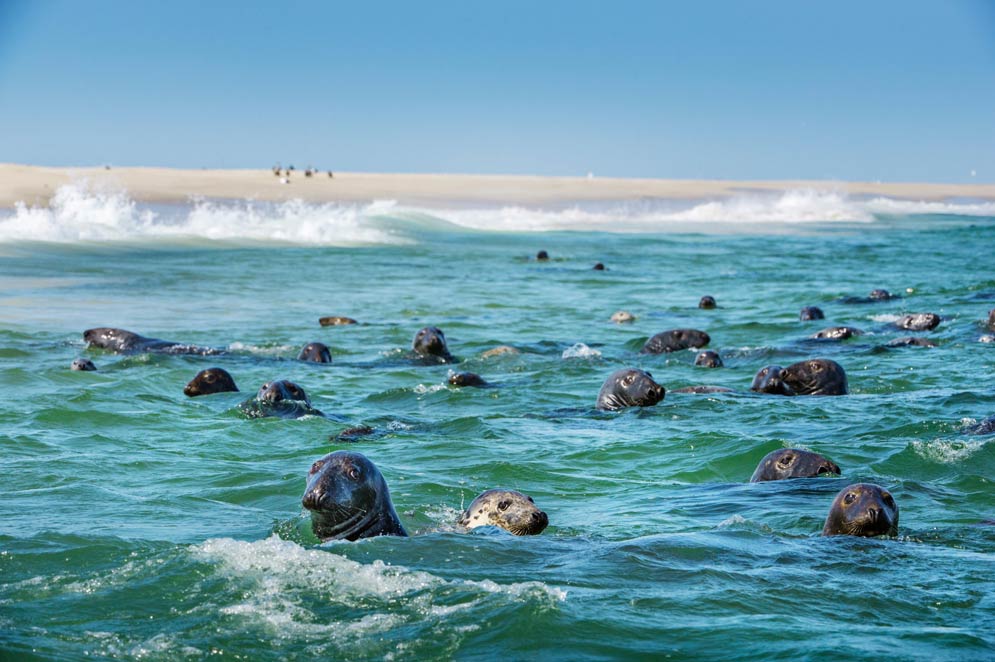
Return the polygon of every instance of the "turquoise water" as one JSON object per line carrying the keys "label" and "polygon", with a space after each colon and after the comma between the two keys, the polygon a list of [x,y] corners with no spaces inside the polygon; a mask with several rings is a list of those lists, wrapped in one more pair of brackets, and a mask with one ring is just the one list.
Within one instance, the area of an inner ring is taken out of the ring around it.
{"label": "turquoise water", "polygon": [[[970,205],[888,214],[864,201],[847,201],[844,215],[817,208],[798,224],[771,207],[769,224],[736,225],[736,207],[722,208],[731,224],[696,233],[684,210],[666,209],[651,223],[642,207],[577,210],[418,210],[314,207],[301,213],[318,225],[292,236],[237,231],[244,206],[210,208],[212,223],[229,222],[220,242],[192,230],[203,207],[92,209],[77,217],[21,209],[0,224],[0,338],[0,474],[0,659],[648,659],[991,659],[995,652],[995,439],[963,434],[972,422],[995,414],[995,344],[979,342],[995,298],[995,215]],[[337,448],[361,451],[381,468],[410,537],[319,544],[299,504],[311,462]],[[835,493],[858,480],[879,483],[893,492],[901,512],[897,539],[822,538],[818,534]],[[460,531],[454,519],[479,492],[495,486],[524,490],[549,514],[550,526],[540,536],[518,538],[497,530]],[[818,398],[759,396],[747,390],[758,368],[817,356],[835,359],[848,371],[850,396]],[[604,377],[625,365],[646,368],[669,390],[693,384],[722,385],[738,392],[714,395],[669,394],[657,407],[606,414],[592,407]],[[82,330],[115,325],[150,336],[226,348],[229,357],[119,355],[83,348]],[[841,465],[843,477],[748,484],[758,460],[771,450],[795,444],[818,451]],[[328,418],[246,419],[235,405],[275,377],[299,382]],[[652,333],[685,325],[707,330],[726,367],[695,368],[693,351],[646,357],[637,351]],[[404,356],[414,333],[425,324],[443,328],[459,366],[413,366]],[[887,326],[902,313],[927,311],[943,315],[931,348],[882,349],[887,340],[906,335]],[[197,371],[213,364],[231,371],[242,392],[187,399],[181,389]],[[843,343],[815,343],[805,337],[831,324],[855,325],[868,333]],[[333,365],[295,362],[299,347],[317,339],[332,347]],[[478,372],[496,387],[456,389],[445,384],[451,368]],[[865,306],[839,301],[880,286],[903,297]],[[364,423],[376,432],[352,443],[335,439],[339,431]],[[323,315],[349,315],[362,323],[347,327],[319,327]],[[638,214],[640,227],[625,233],[595,231]],[[86,223],[111,227],[98,241],[78,241]],[[803,305],[822,306],[826,321],[799,322]],[[260,227],[289,221],[285,208],[252,220]],[[511,344],[522,353],[483,359],[485,349]],[[93,359],[98,372],[70,372],[77,355]],[[638,316],[633,324],[613,325],[610,314],[623,308]],[[704,293],[717,297],[715,311],[695,307]],[[552,254],[548,264],[530,259],[540,247]],[[183,228],[174,234],[146,231],[154,225]]]}

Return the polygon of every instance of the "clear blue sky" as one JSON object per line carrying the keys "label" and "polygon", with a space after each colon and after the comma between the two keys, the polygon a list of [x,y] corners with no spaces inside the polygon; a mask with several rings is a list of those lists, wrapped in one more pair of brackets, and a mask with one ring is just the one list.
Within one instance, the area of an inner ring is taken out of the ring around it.
{"label": "clear blue sky", "polygon": [[597,175],[630,177],[825,178],[995,182],[995,3],[988,0],[786,0],[598,2],[572,1],[309,2],[111,1],[0,0],[0,161],[56,165],[116,164],[191,167],[267,167],[278,161],[336,170]]}

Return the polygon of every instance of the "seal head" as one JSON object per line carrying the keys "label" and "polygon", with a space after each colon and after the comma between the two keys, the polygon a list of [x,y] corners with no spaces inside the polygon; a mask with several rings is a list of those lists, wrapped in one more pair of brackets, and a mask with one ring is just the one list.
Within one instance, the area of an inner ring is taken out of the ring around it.
{"label": "seal head", "polygon": [[758,371],[755,376],[751,385],[750,390],[757,392],[764,393],[789,396],[795,394],[783,380],[784,368],[778,365],[768,365]]}
{"label": "seal head", "polygon": [[799,319],[804,321],[824,319],[824,313],[820,308],[813,306],[807,306],[802,308],[799,315]]}
{"label": "seal head", "polygon": [[77,358],[72,361],[70,368],[74,371],[95,371],[97,368],[91,360],[87,358]]}
{"label": "seal head", "polygon": [[781,379],[795,395],[845,395],[848,391],[847,377],[843,368],[837,362],[827,359],[811,359],[790,365],[782,371]]}
{"label": "seal head", "polygon": [[297,357],[297,360],[321,363],[331,363],[332,359],[329,348],[324,344],[320,342],[313,342],[304,346]]}
{"label": "seal head", "polygon": [[312,407],[310,400],[303,388],[295,383],[288,380],[276,380],[262,385],[255,397],[245,401],[238,406],[246,415],[252,418],[269,417],[277,417],[291,419],[310,415],[323,416],[322,412]]}
{"label": "seal head", "polygon": [[695,359],[695,365],[703,367],[712,368],[722,367],[724,364],[719,354],[712,350],[705,350],[698,354]]}
{"label": "seal head", "polygon": [[710,341],[710,337],[706,332],[695,329],[672,329],[657,334],[648,339],[639,353],[646,354],[656,354],[677,351],[690,348],[701,348],[707,346]]}
{"label": "seal head", "polygon": [[199,371],[182,390],[186,396],[193,397],[222,392],[235,392],[239,391],[231,375],[225,369],[214,367]]}
{"label": "seal head", "polygon": [[844,340],[854,336],[863,335],[863,331],[857,328],[845,326],[839,326],[823,329],[810,337],[818,340]]}
{"label": "seal head", "polygon": [[460,516],[457,523],[470,529],[482,526],[497,526],[519,536],[540,534],[549,524],[548,515],[538,508],[531,497],[514,490],[492,489],[480,494]]}
{"label": "seal head", "polygon": [[386,482],[376,465],[361,453],[346,451],[335,451],[314,462],[309,471],[301,505],[311,513],[313,533],[322,540],[343,539],[353,541],[363,538],[385,535],[400,536],[408,535],[397,517]]}
{"label": "seal head", "polygon": [[447,363],[454,361],[454,357],[449,352],[444,334],[438,327],[424,327],[417,332],[413,340],[412,347],[413,351],[420,356],[428,358],[435,358],[441,362]]}
{"label": "seal head", "polygon": [[622,369],[611,374],[604,382],[597,397],[596,408],[603,410],[617,410],[633,406],[647,407],[655,405],[665,397],[665,388],[655,381],[650,373],[639,369]]}
{"label": "seal head", "polygon": [[448,378],[448,383],[453,386],[462,387],[485,387],[489,385],[480,375],[470,372],[459,372],[451,374]]}
{"label": "seal head", "polygon": [[797,478],[806,478],[829,474],[841,474],[840,467],[820,454],[800,449],[787,448],[774,451],[766,455],[759,463],[749,482],[759,482]]}
{"label": "seal head", "polygon": [[714,297],[710,295],[703,295],[699,301],[698,307],[702,309],[713,309],[717,306],[716,301]]}
{"label": "seal head", "polygon": [[898,532],[899,509],[891,494],[878,485],[869,483],[857,483],[846,488],[838,493],[833,502],[822,531],[822,536],[843,535],[851,535],[869,537],[881,535],[896,536]]}
{"label": "seal head", "polygon": [[931,330],[937,327],[941,321],[939,315],[932,313],[917,313],[903,316],[895,322],[896,326],[902,329],[917,331],[922,331]]}

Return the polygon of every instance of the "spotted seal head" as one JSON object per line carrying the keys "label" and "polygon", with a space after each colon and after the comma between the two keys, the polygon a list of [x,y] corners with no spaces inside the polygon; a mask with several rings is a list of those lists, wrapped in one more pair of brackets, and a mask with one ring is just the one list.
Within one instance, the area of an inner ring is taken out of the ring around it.
{"label": "spotted seal head", "polygon": [[781,379],[795,395],[844,395],[848,393],[848,383],[844,369],[839,364],[832,360],[819,358],[802,361],[792,364],[782,371]]}
{"label": "spotted seal head", "polygon": [[897,297],[887,290],[880,288],[876,288],[870,292],[868,297],[870,300],[877,301],[890,300],[899,297]]}
{"label": "spotted seal head", "polygon": [[671,352],[692,348],[701,348],[707,346],[710,341],[710,337],[706,332],[695,329],[673,329],[659,333],[648,339],[639,352],[645,354],[655,354]]}
{"label": "spotted seal head", "polygon": [[175,354],[219,355],[225,353],[221,350],[146,337],[123,329],[108,327],[100,327],[86,330],[83,334],[83,339],[89,346],[108,350],[118,353],[130,353],[151,352]]}
{"label": "spotted seal head", "polygon": [[816,320],[824,319],[824,313],[820,308],[813,306],[807,306],[802,308],[799,314],[799,319],[803,321]]}
{"label": "spotted seal head", "polygon": [[787,385],[783,379],[784,368],[778,365],[768,365],[758,371],[755,376],[751,385],[750,390],[756,392],[788,396],[795,394]]}
{"label": "spotted seal head", "polygon": [[621,369],[611,374],[604,382],[598,395],[596,405],[598,409],[612,411],[634,406],[644,407],[655,405],[665,397],[665,388],[655,381],[650,373],[639,369]]}
{"label": "spotted seal head", "polygon": [[185,395],[192,397],[222,392],[239,392],[232,376],[222,368],[213,367],[198,372],[183,389]]}
{"label": "spotted seal head", "polygon": [[863,335],[864,332],[858,328],[846,326],[836,326],[823,329],[809,337],[818,340],[830,340],[834,341],[847,339],[854,336]]}
{"label": "spotted seal head", "polygon": [[787,448],[776,450],[766,455],[759,463],[749,482],[759,482],[797,478],[808,478],[822,475],[841,474],[840,468],[832,461],[817,453],[800,449]]}
{"label": "spotted seal head", "polygon": [[304,346],[298,355],[297,360],[304,361],[322,363],[332,363],[332,358],[328,346],[320,342],[313,342]]}
{"label": "spotted seal head", "polygon": [[241,411],[251,418],[271,417],[290,418],[297,418],[308,415],[323,416],[322,412],[313,407],[309,398],[303,388],[290,380],[275,380],[262,385],[255,397],[249,399],[239,405]]}
{"label": "spotted seal head", "polygon": [[417,332],[413,340],[412,347],[413,351],[420,356],[428,358],[434,358],[442,362],[450,362],[454,361],[454,357],[449,352],[444,334],[438,327],[424,327]]}
{"label": "spotted seal head", "polygon": [[697,366],[712,368],[722,367],[724,364],[719,354],[712,350],[706,350],[701,352],[696,356],[694,364]]}
{"label": "spotted seal head", "polygon": [[485,387],[489,385],[480,375],[470,372],[454,372],[448,376],[448,383],[453,386],[462,387]]}
{"label": "spotted seal head", "polygon": [[354,325],[358,323],[355,319],[342,316],[325,316],[318,319],[320,326],[331,326]]}
{"label": "spotted seal head", "polygon": [[905,315],[895,322],[896,326],[902,329],[914,331],[922,331],[931,330],[935,328],[939,325],[941,320],[938,314],[932,313],[918,313]]}
{"label": "spotted seal head", "polygon": [[393,506],[386,481],[374,463],[359,452],[335,451],[314,462],[309,471],[301,505],[310,512],[313,532],[321,540],[343,539],[353,541],[358,539],[384,535],[395,536],[408,536]]}
{"label": "spotted seal head", "polygon": [[90,359],[81,357],[73,360],[71,364],[70,369],[74,371],[94,371],[97,369],[94,363]]}
{"label": "spotted seal head", "polygon": [[610,320],[616,324],[627,323],[633,322],[636,319],[634,315],[627,311],[619,310],[612,314]]}
{"label": "spotted seal head", "polygon": [[822,531],[822,536],[851,535],[869,537],[882,535],[896,536],[898,532],[899,509],[891,494],[880,486],[869,483],[858,483],[841,490],[834,499]]}
{"label": "spotted seal head", "polygon": [[514,490],[492,489],[479,494],[459,518],[456,523],[471,529],[483,526],[497,526],[519,536],[540,534],[549,524],[548,515],[538,508],[531,497]]}
{"label": "spotted seal head", "polygon": [[702,309],[713,309],[717,307],[716,301],[714,297],[710,295],[703,295],[699,301],[698,307]]}

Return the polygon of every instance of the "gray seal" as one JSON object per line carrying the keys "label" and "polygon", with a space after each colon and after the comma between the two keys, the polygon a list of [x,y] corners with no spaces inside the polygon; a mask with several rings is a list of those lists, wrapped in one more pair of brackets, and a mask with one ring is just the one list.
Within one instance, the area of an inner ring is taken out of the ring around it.
{"label": "gray seal", "polygon": [[330,326],[353,325],[358,323],[355,319],[342,316],[325,316],[318,319],[320,326]]}
{"label": "gray seal", "polygon": [[817,453],[799,449],[788,448],[776,450],[767,454],[759,463],[749,482],[759,482],[798,478],[807,478],[830,474],[841,474],[840,468],[832,461]]}
{"label": "gray seal", "polygon": [[833,341],[844,340],[856,336],[863,335],[864,332],[858,328],[845,326],[836,326],[823,329],[809,337],[818,340],[829,340]]}
{"label": "gray seal", "polygon": [[848,393],[848,383],[844,369],[839,364],[832,360],[819,358],[794,363],[783,370],[781,378],[788,388],[792,390],[795,395],[844,395]]}
{"label": "gray seal", "polygon": [[802,308],[799,314],[799,319],[803,321],[818,320],[824,319],[824,313],[820,308],[813,306],[807,306]]}
{"label": "gray seal", "polygon": [[964,431],[964,434],[975,435],[986,435],[995,433],[995,416],[991,416],[971,426]]}
{"label": "gray seal", "polygon": [[719,354],[712,350],[706,350],[701,352],[696,356],[694,364],[697,366],[712,368],[722,367],[724,364]]}
{"label": "gray seal", "polygon": [[891,494],[881,487],[870,483],[858,483],[841,490],[834,499],[822,531],[822,536],[849,535],[870,537],[882,535],[896,536],[898,532],[899,509]]}
{"label": "gray seal", "polygon": [[938,314],[926,312],[928,313],[918,313],[905,315],[895,322],[895,326],[902,329],[914,331],[922,331],[931,330],[937,327],[941,320]]}
{"label": "gray seal", "polygon": [[717,307],[716,301],[714,297],[710,295],[703,295],[699,301],[698,306],[701,309],[713,309]]}
{"label": "gray seal", "polygon": [[531,497],[515,490],[491,489],[480,494],[458,518],[457,523],[469,529],[485,526],[497,526],[519,536],[540,534],[549,524],[548,515],[538,508]]}
{"label": "gray seal", "polygon": [[755,392],[779,395],[793,395],[793,393],[783,381],[783,377],[784,367],[777,365],[769,365],[762,368],[755,374],[750,390]]}
{"label": "gray seal", "polygon": [[936,347],[937,343],[929,339],[920,337],[900,337],[892,340],[885,344],[888,347],[904,347],[909,346],[932,347]]}
{"label": "gray seal", "polygon": [[650,373],[639,369],[621,369],[613,373],[604,381],[597,398],[596,407],[601,410],[613,411],[633,406],[645,407],[655,405],[665,397],[665,388],[656,382]]}
{"label": "gray seal", "polygon": [[454,362],[455,360],[449,351],[444,333],[437,327],[424,327],[417,332],[412,343],[412,349],[420,357],[431,359],[444,363]]}
{"label": "gray seal", "polygon": [[314,462],[309,471],[302,506],[310,512],[313,532],[322,541],[343,539],[352,541],[375,536],[408,536],[393,507],[386,481],[374,463],[359,452],[335,451]]}
{"label": "gray seal", "polygon": [[73,360],[71,364],[70,369],[74,371],[94,371],[97,369],[93,362],[89,359],[80,357]]}
{"label": "gray seal", "polygon": [[332,358],[328,346],[320,342],[313,342],[304,346],[298,355],[297,360],[310,362],[325,363],[332,363]]}
{"label": "gray seal", "polygon": [[291,419],[309,415],[324,416],[322,412],[314,408],[304,389],[295,383],[288,380],[276,380],[262,385],[256,396],[245,401],[239,405],[239,409],[250,418],[277,417]]}
{"label": "gray seal", "polygon": [[489,385],[480,375],[470,372],[459,372],[451,374],[448,378],[448,383],[453,386],[462,387],[485,387]]}
{"label": "gray seal", "polygon": [[706,332],[695,329],[673,329],[659,333],[648,339],[640,351],[643,354],[655,354],[671,352],[692,348],[701,348],[709,345],[710,337]]}
{"label": "gray seal", "polygon": [[213,367],[198,372],[183,389],[185,395],[192,397],[222,392],[239,392],[232,375],[222,368]]}
{"label": "gray seal", "polygon": [[225,353],[221,350],[146,337],[123,329],[107,327],[88,329],[83,334],[83,339],[91,347],[95,347],[121,353],[135,353],[150,352],[176,354],[218,355]]}

